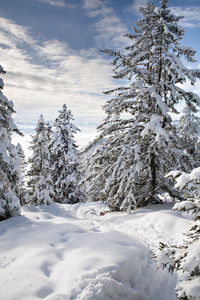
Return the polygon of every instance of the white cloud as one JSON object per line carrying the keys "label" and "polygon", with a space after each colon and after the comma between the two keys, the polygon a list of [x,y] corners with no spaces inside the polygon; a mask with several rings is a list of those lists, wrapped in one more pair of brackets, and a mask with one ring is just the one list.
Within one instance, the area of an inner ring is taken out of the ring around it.
{"label": "white cloud", "polygon": [[126,46],[124,37],[122,36],[128,32],[128,30],[124,23],[121,20],[114,12],[113,8],[106,6],[106,2],[105,2],[98,0],[84,0],[84,7],[87,11],[89,17],[94,18],[98,18],[98,21],[95,22],[93,26],[97,32],[96,40],[97,44],[97,46],[101,48],[102,46],[103,45],[107,47],[111,47],[115,49],[120,49],[125,47],[123,46]]}
{"label": "white cloud", "polygon": [[84,8],[87,9],[91,10],[98,9],[104,7],[104,5],[102,1],[103,0],[84,0]]}
{"label": "white cloud", "polygon": [[76,3],[72,4],[68,4],[67,7],[71,9],[75,9],[80,5]]}
{"label": "white cloud", "polygon": [[184,27],[194,28],[199,27],[200,27],[200,6],[192,6],[184,8],[182,7],[169,7],[173,13],[177,16],[183,16],[185,17],[181,20],[180,21],[180,25]]}
{"label": "white cloud", "polygon": [[36,0],[40,2],[49,4],[54,6],[65,7],[66,5],[65,1],[63,0]]}
{"label": "white cloud", "polygon": [[14,101],[16,113],[13,117],[20,118],[35,118],[36,121],[41,113],[43,113],[45,120],[54,120],[58,113],[64,103],[71,109],[77,123],[90,124],[91,132],[94,132],[96,125],[100,123],[105,116],[101,106],[105,104],[106,98],[101,92],[114,87],[115,83],[111,77],[112,71],[108,60],[100,53],[94,49],[75,51],[70,48],[68,44],[57,40],[51,40],[44,42],[39,42],[30,36],[28,28],[25,28],[3,18],[0,18],[0,37],[1,41],[0,45],[1,57],[0,63],[7,72],[3,77],[5,85],[4,92],[5,96]]}
{"label": "white cloud", "polygon": [[115,49],[115,47],[120,49],[125,46],[127,46],[126,41],[123,35],[128,32],[126,26],[122,24],[121,20],[115,15],[108,15],[106,16],[105,16],[99,21],[95,23],[96,29],[98,33],[96,40],[98,45],[101,45],[102,41],[104,42],[107,41],[106,44],[109,47],[111,47]]}
{"label": "white cloud", "polygon": [[136,14],[141,16],[141,14],[139,10],[140,7],[145,6],[146,6],[147,2],[146,0],[134,0],[133,3],[127,6],[126,11],[132,12]]}
{"label": "white cloud", "polygon": [[14,22],[3,17],[0,17],[0,22],[1,36],[5,36],[4,37],[3,41],[2,38],[0,40],[5,44],[9,46],[13,45],[16,43],[20,43],[25,42],[31,45],[32,45],[35,43],[33,39],[29,36],[29,29],[28,27],[24,27],[16,24]]}

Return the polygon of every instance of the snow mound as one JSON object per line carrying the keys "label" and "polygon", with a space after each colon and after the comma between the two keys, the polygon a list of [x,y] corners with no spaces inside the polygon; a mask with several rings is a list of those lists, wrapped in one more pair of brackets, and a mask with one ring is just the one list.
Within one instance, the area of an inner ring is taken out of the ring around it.
{"label": "snow mound", "polygon": [[130,299],[139,300],[154,299],[157,291],[164,281],[164,275],[161,270],[157,270],[155,265],[151,259],[151,254],[148,250],[145,245],[136,240],[128,239],[127,237],[117,234],[117,240],[115,236],[117,232],[110,232],[107,234],[113,238],[109,238],[107,242],[110,248],[110,251],[103,246],[101,250],[101,255],[104,259],[107,255],[112,256],[108,260],[115,262],[108,266],[100,268],[82,277],[78,285],[71,293],[69,299],[92,300],[113,300]]}
{"label": "snow mound", "polygon": [[95,220],[97,216],[100,216],[100,213],[103,212],[108,211],[110,210],[106,204],[101,202],[97,202],[93,203],[94,202],[89,202],[87,203],[78,203],[73,205],[66,205],[65,208],[65,212],[66,210],[68,214],[78,219],[89,219],[94,218]]}
{"label": "snow mound", "polygon": [[38,299],[55,300],[101,300],[136,299],[147,300],[175,300],[176,296],[174,290],[177,280],[175,275],[171,275],[165,270],[157,269],[155,263],[151,257],[151,250],[153,246],[157,247],[160,240],[164,224],[161,219],[165,216],[165,222],[168,218],[167,227],[164,232],[167,241],[174,237],[171,232],[180,230],[180,226],[186,228],[190,221],[183,214],[171,211],[171,207],[167,206],[152,207],[141,209],[129,215],[123,212],[117,213],[108,213],[102,217],[99,212],[108,210],[106,205],[99,203],[89,203],[70,205],[64,205],[53,203],[49,206],[42,206],[36,207],[28,206],[22,207],[22,216],[9,219],[0,223],[0,294],[2,300],[34,300]]}

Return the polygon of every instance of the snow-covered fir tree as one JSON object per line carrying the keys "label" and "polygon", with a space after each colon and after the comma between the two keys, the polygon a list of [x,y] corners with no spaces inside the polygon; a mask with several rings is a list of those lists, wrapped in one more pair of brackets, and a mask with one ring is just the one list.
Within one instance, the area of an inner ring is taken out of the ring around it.
{"label": "snow-covered fir tree", "polygon": [[53,133],[51,137],[50,145],[51,157],[51,166],[53,182],[53,186],[55,194],[55,201],[59,203],[67,203],[71,204],[83,201],[83,194],[78,184],[80,180],[80,164],[77,147],[74,136],[79,129],[72,123],[73,117],[71,111],[67,109],[66,103],[64,104],[62,110],[60,110],[57,118],[54,123]]}
{"label": "snow-covered fir tree", "polygon": [[49,140],[49,126],[44,123],[43,115],[41,115],[36,126],[35,130],[36,132],[34,136],[32,136],[32,140],[30,148],[33,152],[32,156],[29,160],[30,165],[30,169],[27,174],[28,176],[28,180],[27,184],[28,190],[28,201],[30,204],[37,205],[47,204],[48,206],[54,199],[54,193],[51,173],[50,162],[50,154],[48,146]]}
{"label": "snow-covered fir tree", "polygon": [[133,34],[126,34],[125,37],[129,38],[131,44],[125,48],[125,55],[119,51],[107,50],[102,51],[114,57],[114,79],[128,80],[126,86],[110,90],[104,94],[115,96],[109,99],[104,107],[107,116],[103,123],[98,127],[102,141],[88,160],[86,164],[89,173],[85,180],[88,187],[88,197],[92,200],[106,200],[113,209],[125,209],[148,204],[161,202],[159,195],[164,192],[168,192],[173,197],[180,197],[179,193],[173,189],[165,176],[172,168],[190,170],[190,159],[189,154],[183,152],[180,146],[171,121],[170,112],[176,113],[176,104],[181,100],[185,100],[188,106],[200,105],[200,98],[194,93],[185,91],[179,86],[187,80],[193,85],[200,76],[200,70],[188,70],[181,62],[181,55],[189,62],[194,62],[195,51],[190,47],[181,46],[180,42],[185,32],[183,28],[178,25],[178,21],[182,18],[174,15],[167,6],[167,0],[161,0],[161,8],[156,8],[153,3],[139,9],[144,17],[136,23]]}
{"label": "snow-covered fir tree", "polygon": [[27,165],[24,152],[22,147],[20,143],[19,142],[16,146],[17,156],[18,154],[20,165],[21,173],[21,177],[19,177],[18,184],[17,183],[16,188],[17,196],[19,197],[21,206],[26,204],[26,194],[25,181],[26,169]]}
{"label": "snow-covered fir tree", "polygon": [[196,167],[200,166],[200,118],[196,115],[194,114],[197,112],[195,108],[188,106],[186,106],[183,111],[183,114],[179,120],[177,127],[177,133],[182,147],[186,152],[190,154],[194,161],[194,167]]}
{"label": "snow-covered fir tree", "polygon": [[[18,197],[18,193],[20,188],[18,185],[21,179],[21,174],[19,158],[16,148],[11,142],[12,140],[12,132],[16,132],[19,134],[21,134],[14,123],[11,115],[15,112],[13,108],[14,106],[13,102],[8,100],[3,94],[2,91],[4,84],[2,79],[0,79],[0,221],[1,221],[13,216],[19,215],[21,207],[20,205],[20,201]],[[0,65],[0,74],[6,73]]]}
{"label": "snow-covered fir tree", "polygon": [[199,299],[200,291],[200,167],[193,169],[192,173],[187,173],[179,171],[173,171],[168,174],[168,176],[174,178],[176,182],[176,187],[184,191],[184,196],[188,200],[178,203],[176,203],[173,209],[175,210],[191,212],[194,216],[193,220],[190,225],[190,230],[184,234],[185,236],[184,240],[182,245],[168,245],[161,242],[159,249],[155,255],[156,260],[159,266],[163,268],[167,268],[172,274],[175,271],[182,271],[187,275],[185,279],[179,282],[176,286],[177,299],[184,300]]}

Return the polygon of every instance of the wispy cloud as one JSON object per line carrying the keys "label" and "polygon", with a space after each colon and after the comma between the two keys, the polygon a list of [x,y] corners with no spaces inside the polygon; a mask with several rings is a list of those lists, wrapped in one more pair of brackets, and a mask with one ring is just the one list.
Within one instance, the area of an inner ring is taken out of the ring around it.
{"label": "wispy cloud", "polygon": [[102,10],[105,6],[103,2],[101,1],[103,0],[84,0],[84,8],[90,10],[98,10],[99,12],[99,8],[102,8]]}
{"label": "wispy cloud", "polygon": [[139,10],[140,7],[145,6],[146,6],[147,2],[146,0],[134,0],[132,3],[132,4],[127,5],[125,9],[127,11],[135,14],[139,16],[141,16],[141,14]]}
{"label": "wispy cloud", "polygon": [[67,4],[67,7],[71,9],[75,9],[80,6],[79,5],[78,3],[74,3],[72,4]]}
{"label": "wispy cloud", "polygon": [[124,39],[123,35],[128,31],[126,26],[125,25],[121,20],[115,13],[112,7],[106,6],[106,2],[105,2],[98,0],[84,0],[84,7],[87,11],[89,17],[98,19],[97,20],[93,25],[93,29],[94,27],[97,33],[96,40],[96,42],[98,47],[102,47],[102,43],[103,44],[107,46],[105,47],[122,48],[126,45],[124,43]]}
{"label": "wispy cloud", "polygon": [[[42,112],[47,119],[55,118],[59,110],[65,102],[73,113],[76,119],[82,122],[91,122],[100,120],[105,116],[100,106],[104,104],[104,97],[101,91],[113,86],[113,82],[111,78],[111,69],[109,63],[102,54],[101,54],[94,49],[73,51],[68,44],[57,40],[51,40],[43,42],[39,42],[30,36],[29,29],[18,25],[4,18],[0,18],[0,35],[1,41],[0,45],[1,55],[1,63],[7,72],[3,79],[5,84],[4,94],[14,102],[17,113],[16,117],[20,116],[37,118]],[[22,45],[24,50],[20,50]]]}
{"label": "wispy cloud", "polygon": [[179,16],[183,16],[185,17],[181,20],[180,21],[180,25],[184,27],[194,28],[199,27],[200,27],[200,6],[191,6],[189,7],[185,7],[187,8],[181,7],[170,7],[171,11],[176,15]]}
{"label": "wispy cloud", "polygon": [[54,6],[65,7],[66,5],[65,1],[63,0],[36,0],[40,2],[49,4]]}
{"label": "wispy cloud", "polygon": [[5,39],[3,40],[1,39],[2,42],[8,46],[14,46],[15,44],[25,42],[31,45],[32,45],[35,43],[31,36],[29,34],[29,29],[28,27],[24,27],[16,24],[12,21],[2,17],[0,17],[0,23],[1,35],[4,36]]}

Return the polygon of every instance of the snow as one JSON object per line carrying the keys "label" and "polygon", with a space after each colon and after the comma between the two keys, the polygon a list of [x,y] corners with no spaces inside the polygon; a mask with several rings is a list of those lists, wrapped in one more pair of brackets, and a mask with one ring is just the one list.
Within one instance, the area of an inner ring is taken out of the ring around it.
{"label": "snow", "polygon": [[200,179],[200,167],[198,168],[193,169],[193,170],[190,175],[190,180],[192,180],[196,181],[194,180],[199,181]]}
{"label": "snow", "polygon": [[146,124],[144,129],[143,130],[141,134],[144,139],[145,135],[148,135],[150,131],[151,131],[156,134],[156,142],[159,144],[161,144],[161,140],[164,138],[167,141],[169,141],[169,136],[167,132],[163,129],[161,125],[162,121],[162,117],[158,115],[152,115],[150,121]]}
{"label": "snow", "polygon": [[150,205],[136,210],[129,214],[125,212],[108,212],[103,215],[99,213],[107,211],[108,207],[100,202],[80,203],[74,205],[53,203],[49,206],[44,205],[36,207],[27,205],[23,207],[21,216],[10,218],[0,223],[0,294],[2,300],[33,300],[37,299],[56,300],[70,300],[74,299],[95,300],[103,299],[108,300],[132,299],[149,300],[176,300],[174,288],[178,280],[176,273],[172,275],[166,270],[157,269],[156,264],[152,258],[152,251],[158,248],[159,241],[167,243],[181,243],[184,237],[181,233],[189,230],[190,215],[183,212],[172,211],[173,203],[168,203],[161,205]]}
{"label": "snow", "polygon": [[200,195],[200,167],[196,167],[198,168],[194,168],[191,173],[187,173],[179,171],[172,171],[166,175],[168,176],[166,177],[174,177],[176,181],[175,188],[180,188],[178,189],[182,190],[187,187],[187,188],[190,192],[191,190],[193,195],[194,196],[198,199]]}
{"label": "snow", "polygon": [[[180,297],[184,297],[185,295],[189,298],[191,294],[194,295],[196,295],[196,299],[199,299],[200,291],[200,281],[199,277],[195,277],[197,278],[194,278],[192,284],[191,281],[184,281],[184,283],[181,282],[179,283],[177,289],[179,298]],[[185,293],[185,294],[182,292],[183,290]]]}

